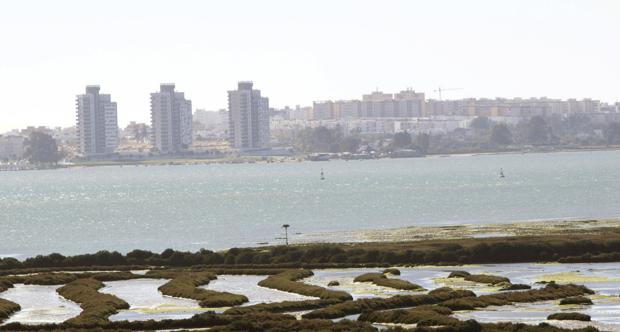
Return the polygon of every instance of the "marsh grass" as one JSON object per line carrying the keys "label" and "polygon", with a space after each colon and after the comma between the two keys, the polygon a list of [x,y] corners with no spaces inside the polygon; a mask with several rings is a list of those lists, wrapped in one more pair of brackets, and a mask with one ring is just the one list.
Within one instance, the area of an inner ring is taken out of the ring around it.
{"label": "marsh grass", "polygon": [[382,273],[384,274],[399,275],[401,274],[400,270],[399,270],[395,268],[386,268],[388,269],[384,269]]}
{"label": "marsh grass", "polygon": [[591,299],[587,297],[583,296],[577,296],[573,297],[570,297],[563,299],[560,301],[560,305],[572,305],[579,304],[584,305],[582,304],[592,305],[593,303]]}
{"label": "marsh grass", "polygon": [[18,304],[17,304],[13,302],[3,299],[0,298],[0,322],[1,322],[8,318],[14,313],[22,309],[21,308]]}
{"label": "marsh grass", "polygon": [[454,271],[449,274],[448,278],[462,278],[467,281],[492,285],[503,284],[501,283],[510,284],[510,280],[508,278],[499,276],[483,274],[471,274],[465,271]]}
{"label": "marsh grass", "polygon": [[560,313],[556,313],[552,314],[547,317],[548,320],[566,320],[585,321],[591,321],[591,317],[589,315],[581,313],[569,312],[564,312]]}
{"label": "marsh grass", "polygon": [[271,303],[262,303],[254,305],[230,308],[224,312],[225,314],[236,315],[243,315],[248,313],[265,312],[272,312],[276,313],[291,312],[316,309],[342,302],[337,299],[328,299],[326,300],[314,300],[292,301],[286,301]]}
{"label": "marsh grass", "polygon": [[460,320],[448,316],[452,314],[452,312],[449,308],[439,306],[428,305],[424,306],[420,306],[412,309],[401,309],[380,311],[368,312],[363,312],[357,320],[378,323],[413,324],[418,324],[418,326],[438,326],[453,325],[457,324]]}
{"label": "marsh grass", "polygon": [[128,280],[129,279],[142,278],[143,276],[133,274],[128,271],[124,271],[122,272],[89,272],[77,273],[55,272],[48,272],[25,275],[0,277],[0,291],[3,287],[10,288],[15,284],[38,285],[63,285],[79,279],[91,278],[96,280],[103,281]]}
{"label": "marsh grass", "polygon": [[242,295],[225,292],[220,292],[197,287],[206,285],[212,280],[218,279],[216,275],[210,272],[188,272],[166,271],[153,271],[146,276],[152,277],[173,278],[157,289],[165,295],[193,299],[199,301],[200,306],[209,308],[212,307],[225,307],[239,305],[248,302],[248,298]]}
{"label": "marsh grass", "polygon": [[425,289],[421,286],[402,279],[387,278],[385,274],[381,273],[366,273],[354,278],[354,282],[369,282],[375,285],[380,286],[401,290],[420,291]]}
{"label": "marsh grass", "polygon": [[498,290],[501,291],[506,291],[523,290],[527,290],[531,289],[531,287],[530,285],[522,284],[511,284],[505,286]]}
{"label": "marsh grass", "polygon": [[385,310],[436,304],[452,299],[475,297],[473,292],[465,290],[454,290],[447,288],[440,288],[427,294],[411,295],[399,295],[388,298],[370,298],[347,301],[316,310],[303,315],[303,319],[332,319],[360,313],[368,311]]}
{"label": "marsh grass", "polygon": [[309,277],[313,275],[312,271],[303,269],[296,269],[294,270],[288,270],[278,274],[270,276],[265,279],[260,281],[257,285],[264,287],[298,294],[307,296],[316,297],[324,300],[333,299],[341,301],[351,300],[353,296],[343,291],[337,291],[324,288],[319,286],[306,284],[298,280]]}
{"label": "marsh grass", "polygon": [[104,294],[97,291],[105,285],[101,281],[91,278],[79,279],[73,281],[58,289],[57,292],[66,299],[73,301],[79,304],[83,311],[77,316],[66,321],[66,325],[83,327],[86,326],[103,326],[109,323],[108,317],[122,309],[129,309],[129,304],[116,296],[109,294]]}
{"label": "marsh grass", "polygon": [[454,310],[474,310],[478,308],[484,308],[490,306],[499,306],[508,305],[514,303],[529,303],[541,301],[554,300],[587,294],[593,294],[593,291],[584,286],[570,284],[566,285],[558,285],[554,283],[550,283],[541,289],[530,290],[519,292],[509,292],[473,297],[450,299],[440,304]]}
{"label": "marsh grass", "polygon": [[214,268],[311,268],[380,266],[432,264],[437,265],[536,262],[603,262],[620,261],[620,229],[612,228],[593,228],[585,232],[581,230],[570,230],[549,234],[508,237],[487,238],[433,239],[416,241],[327,244],[323,243],[253,248],[234,248],[218,252],[203,250],[196,252],[185,252],[168,249],[159,254],[143,250],[134,250],[124,255],[117,252],[102,251],[92,254],[65,256],[59,254],[41,255],[21,261],[11,258],[0,259],[0,271],[24,271],[38,269],[69,269],[79,267],[116,267],[125,269],[129,266],[142,266],[185,267],[197,266]]}

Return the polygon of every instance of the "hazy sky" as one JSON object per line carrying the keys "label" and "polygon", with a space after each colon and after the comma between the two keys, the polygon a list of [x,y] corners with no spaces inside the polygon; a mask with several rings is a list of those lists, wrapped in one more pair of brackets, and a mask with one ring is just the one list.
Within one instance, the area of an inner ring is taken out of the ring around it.
{"label": "hazy sky", "polygon": [[98,84],[118,102],[119,122],[123,126],[131,120],[149,121],[149,93],[158,90],[160,82],[172,82],[192,100],[195,108],[217,109],[226,107],[226,91],[235,88],[237,80],[253,80],[274,107],[299,104],[308,106],[315,99],[352,99],[377,88],[385,92],[393,92],[409,87],[426,92],[428,97],[437,97],[433,90],[438,86],[464,89],[445,94],[443,98],[484,97],[545,96],[554,98],[587,97],[609,101],[620,101],[620,1],[463,0],[305,1],[284,0],[280,1],[174,1],[0,0],[0,132],[29,125],[68,126],[75,122],[75,95],[83,92],[85,84]]}

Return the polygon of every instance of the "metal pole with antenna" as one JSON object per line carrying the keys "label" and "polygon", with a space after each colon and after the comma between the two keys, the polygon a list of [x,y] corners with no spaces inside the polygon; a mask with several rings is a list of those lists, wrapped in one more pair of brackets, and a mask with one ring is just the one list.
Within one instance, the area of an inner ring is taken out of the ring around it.
{"label": "metal pole with antenna", "polygon": [[288,238],[288,229],[290,226],[289,224],[285,224],[281,227],[283,227],[285,231],[285,245],[287,246],[289,245]]}

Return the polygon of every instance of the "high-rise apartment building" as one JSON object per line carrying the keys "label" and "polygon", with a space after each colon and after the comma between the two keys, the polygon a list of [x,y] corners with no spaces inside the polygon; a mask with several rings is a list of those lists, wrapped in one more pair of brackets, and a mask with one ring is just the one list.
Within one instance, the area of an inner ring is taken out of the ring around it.
{"label": "high-rise apartment building", "polygon": [[267,97],[261,97],[261,90],[253,90],[253,82],[239,82],[237,90],[228,91],[229,125],[229,137],[231,145],[235,148],[243,150],[246,149],[260,149],[269,147],[270,137],[269,102]]}
{"label": "high-rise apartment building", "polygon": [[363,95],[361,107],[361,113],[362,117],[366,118],[381,117],[394,117],[394,111],[393,94],[386,94],[379,91],[375,91],[370,94]]}
{"label": "high-rise apartment building", "polygon": [[425,93],[417,92],[411,89],[407,89],[395,94],[394,96],[395,110],[395,117],[404,117],[408,118],[417,117],[422,117],[426,116],[425,103]]}
{"label": "high-rise apartment building", "polygon": [[192,109],[191,100],[186,100],[183,92],[175,92],[175,84],[161,84],[159,92],[151,93],[151,123],[153,135],[152,140],[154,147],[162,153],[172,153],[181,151],[187,148],[192,142]]}
{"label": "high-rise apartment building", "polygon": [[112,102],[110,94],[99,94],[100,87],[96,85],[90,85],[86,87],[86,94],[77,95],[76,99],[77,115],[77,131],[80,153],[85,156],[99,155],[113,153],[118,145],[118,133],[117,106],[116,102]]}

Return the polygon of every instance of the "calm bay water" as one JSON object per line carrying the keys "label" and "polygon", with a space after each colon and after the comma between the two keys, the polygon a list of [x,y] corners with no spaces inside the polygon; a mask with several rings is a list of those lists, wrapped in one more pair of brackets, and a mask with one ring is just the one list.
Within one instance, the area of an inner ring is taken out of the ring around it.
{"label": "calm bay water", "polygon": [[[543,219],[572,218],[603,218],[620,216],[620,151],[520,154],[440,157],[413,159],[256,164],[103,167],[21,172],[0,172],[0,255],[29,256],[41,253],[59,252],[65,254],[92,252],[102,249],[128,251],[137,248],[159,251],[168,248],[195,250],[201,248],[218,249],[235,246],[252,246],[260,242],[275,242],[283,223],[291,224],[291,231],[303,233],[336,230],[388,228],[416,225],[478,224]],[[506,178],[498,179],[499,168],[504,168]],[[325,170],[326,180],[320,181],[321,168]]]}

